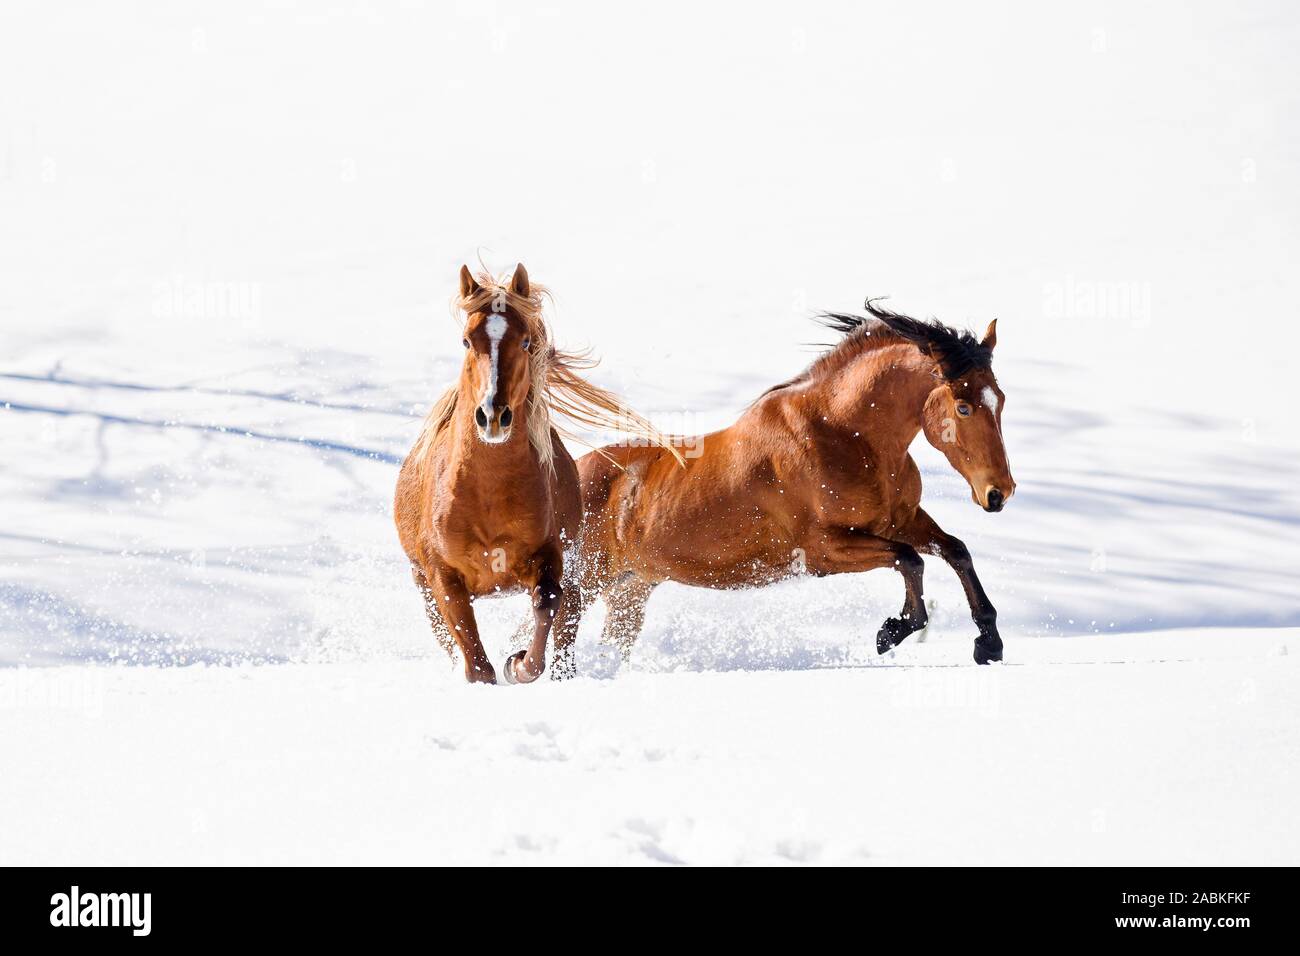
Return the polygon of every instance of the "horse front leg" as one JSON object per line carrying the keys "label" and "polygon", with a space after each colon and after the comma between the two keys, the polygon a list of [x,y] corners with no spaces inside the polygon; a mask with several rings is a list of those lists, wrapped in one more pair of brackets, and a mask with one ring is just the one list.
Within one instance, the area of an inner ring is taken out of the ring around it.
{"label": "horse front leg", "polygon": [[565,591],[559,583],[562,565],[559,556],[547,555],[536,562],[535,583],[530,589],[534,619],[533,635],[528,647],[510,656],[504,664],[505,680],[509,683],[532,683],[544,672],[546,646],[558,611],[565,596]]}
{"label": "horse front leg", "polygon": [[912,521],[900,530],[899,537],[921,552],[937,555],[953,568],[961,583],[969,604],[973,620],[980,632],[974,643],[974,660],[982,665],[1003,659],[1003,643],[997,628],[997,612],[983,588],[975,571],[969,550],[961,540],[944,532],[924,510],[918,508]]}
{"label": "horse front leg", "polygon": [[495,671],[480,640],[468,590],[459,574],[449,568],[432,569],[428,576],[432,601],[461,653],[464,663],[466,680],[472,683],[495,683],[496,678]]}
{"label": "horse front leg", "polygon": [[879,630],[876,639],[877,653],[884,654],[927,624],[927,615],[923,598],[923,562],[916,549],[904,542],[886,539],[853,528],[820,528],[806,554],[808,571],[817,574],[825,574],[863,571],[881,567],[893,567],[901,574],[905,587],[905,602],[899,616],[886,619]]}

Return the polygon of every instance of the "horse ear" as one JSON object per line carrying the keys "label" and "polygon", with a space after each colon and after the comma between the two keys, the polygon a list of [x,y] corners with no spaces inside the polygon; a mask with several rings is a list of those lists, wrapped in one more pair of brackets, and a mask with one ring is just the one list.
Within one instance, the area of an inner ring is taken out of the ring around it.
{"label": "horse ear", "polygon": [[462,265],[459,276],[460,292],[461,299],[467,299],[482,291],[482,288],[474,278],[467,266]]}
{"label": "horse ear", "polygon": [[980,344],[991,351],[996,345],[996,331],[997,319],[995,318],[990,323]]}
{"label": "horse ear", "polygon": [[516,268],[511,283],[511,291],[516,295],[523,298],[528,298],[531,294],[531,289],[527,272],[523,264],[519,263]]}

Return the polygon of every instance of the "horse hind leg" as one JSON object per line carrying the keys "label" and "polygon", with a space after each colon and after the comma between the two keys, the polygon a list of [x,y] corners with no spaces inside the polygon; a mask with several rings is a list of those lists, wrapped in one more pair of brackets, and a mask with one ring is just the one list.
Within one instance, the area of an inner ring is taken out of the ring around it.
{"label": "horse hind leg", "polygon": [[512,657],[516,652],[525,651],[530,641],[535,623],[534,615],[531,608],[522,616],[519,623],[509,639],[509,648]]}
{"label": "horse hind leg", "polygon": [[607,589],[603,595],[607,606],[607,615],[601,637],[601,642],[618,648],[624,662],[628,661],[634,645],[644,625],[646,604],[657,584],[629,573],[619,579]]}

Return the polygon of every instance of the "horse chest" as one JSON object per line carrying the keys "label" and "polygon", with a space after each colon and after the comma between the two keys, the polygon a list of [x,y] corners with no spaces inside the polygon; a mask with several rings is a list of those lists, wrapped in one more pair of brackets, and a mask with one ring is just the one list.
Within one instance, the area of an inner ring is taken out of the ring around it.
{"label": "horse chest", "polygon": [[453,561],[465,556],[473,566],[494,557],[500,571],[502,561],[512,567],[520,557],[529,555],[549,539],[554,524],[549,497],[542,490],[526,485],[518,485],[511,489],[493,489],[450,487],[448,493],[435,499],[431,507],[431,526],[440,551]]}

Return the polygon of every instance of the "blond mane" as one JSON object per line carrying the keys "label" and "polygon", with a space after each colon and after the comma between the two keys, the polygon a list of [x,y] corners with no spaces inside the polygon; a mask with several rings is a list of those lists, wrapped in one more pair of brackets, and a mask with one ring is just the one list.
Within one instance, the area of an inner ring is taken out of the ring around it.
{"label": "blond mane", "polygon": [[[545,468],[553,469],[552,429],[561,436],[590,448],[595,447],[557,419],[592,428],[605,429],[629,435],[647,443],[664,448],[681,464],[685,461],[670,439],[622,401],[618,395],[588,381],[581,373],[599,364],[588,352],[573,352],[556,349],[543,306],[551,293],[544,287],[532,281],[528,297],[513,292],[509,274],[498,277],[483,269],[475,275],[480,290],[466,298],[457,293],[452,299],[452,312],[459,319],[479,311],[510,309],[525,321],[531,341],[531,385],[526,404],[526,424],[528,439]],[[411,455],[424,462],[433,444],[455,415],[458,399],[459,384],[452,386],[433,404]]]}

